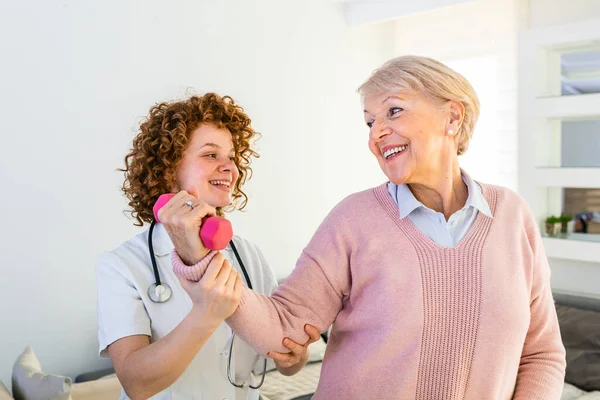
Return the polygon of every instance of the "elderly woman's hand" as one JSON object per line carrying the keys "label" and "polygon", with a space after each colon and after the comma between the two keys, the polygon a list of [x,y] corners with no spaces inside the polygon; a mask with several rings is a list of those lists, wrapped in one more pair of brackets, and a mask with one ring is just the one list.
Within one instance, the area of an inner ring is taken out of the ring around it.
{"label": "elderly woman's hand", "polygon": [[279,372],[287,376],[293,375],[301,370],[307,362],[309,354],[308,346],[320,339],[320,334],[318,329],[310,324],[306,324],[304,330],[310,336],[307,342],[303,344],[299,344],[287,337],[283,339],[283,345],[291,351],[288,353],[270,352],[268,355],[273,359]]}
{"label": "elderly woman's hand", "polygon": [[216,210],[186,191],[180,191],[168,201],[168,203],[159,210],[158,215],[161,222],[167,231],[179,256],[184,263],[188,265],[194,265],[207,255],[211,251],[205,247],[200,238],[199,233],[204,218],[216,215]]}

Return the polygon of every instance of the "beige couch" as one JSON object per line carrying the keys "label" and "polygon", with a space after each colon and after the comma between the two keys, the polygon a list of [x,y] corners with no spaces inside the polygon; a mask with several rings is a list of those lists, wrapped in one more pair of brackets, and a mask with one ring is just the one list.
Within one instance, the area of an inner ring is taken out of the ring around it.
{"label": "beige couch", "polygon": [[8,390],[1,381],[0,384],[0,400],[12,400],[13,398]]}

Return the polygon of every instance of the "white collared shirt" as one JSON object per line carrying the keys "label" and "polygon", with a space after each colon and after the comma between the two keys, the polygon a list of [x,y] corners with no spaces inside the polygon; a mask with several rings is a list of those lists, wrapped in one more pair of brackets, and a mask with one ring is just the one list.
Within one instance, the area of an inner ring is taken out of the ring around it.
{"label": "white collared shirt", "polygon": [[[169,285],[172,290],[172,298],[164,303],[155,303],[150,300],[147,293],[149,286],[155,282],[148,246],[148,230],[136,236],[113,251],[102,254],[97,265],[99,344],[100,356],[108,357],[106,347],[120,338],[132,335],[148,335],[153,343],[168,334],[185,318],[192,308],[192,302],[173,271],[171,262],[172,242],[162,224],[156,224],[153,234],[153,246],[161,281]],[[227,364],[232,334],[228,325],[222,323],[210,337],[185,371],[171,386],[150,398],[163,400],[170,399],[239,400],[258,399],[258,390],[236,388],[229,383],[227,376]],[[251,280],[254,290],[267,295],[271,294],[277,286],[276,278],[259,249],[247,241],[236,236],[234,242]],[[245,343],[236,336],[232,356],[231,370],[238,384],[245,382],[256,385],[261,377],[250,375],[253,369],[259,376],[262,372],[263,360]],[[240,266],[229,246],[222,252],[243,278]],[[129,399],[123,390],[120,399]]]}
{"label": "white collared shirt", "polygon": [[408,217],[415,226],[426,236],[438,244],[445,247],[455,247],[471,228],[479,212],[491,218],[492,214],[489,205],[483,195],[481,188],[465,171],[461,170],[462,178],[468,189],[468,197],[464,206],[452,215],[447,221],[442,213],[432,210],[416,199],[406,184],[398,185],[388,182],[388,191],[399,209],[400,218]]}

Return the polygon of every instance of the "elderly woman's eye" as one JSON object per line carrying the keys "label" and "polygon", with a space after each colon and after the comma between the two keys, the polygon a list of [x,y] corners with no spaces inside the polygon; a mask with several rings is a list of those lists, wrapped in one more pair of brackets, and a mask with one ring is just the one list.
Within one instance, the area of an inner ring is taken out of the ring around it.
{"label": "elderly woman's eye", "polygon": [[394,116],[404,110],[403,109],[399,107],[392,107],[391,109],[390,107],[389,114],[390,116]]}
{"label": "elderly woman's eye", "polygon": [[366,125],[370,128],[372,128],[373,124],[373,121],[369,121],[365,123],[367,124]]}

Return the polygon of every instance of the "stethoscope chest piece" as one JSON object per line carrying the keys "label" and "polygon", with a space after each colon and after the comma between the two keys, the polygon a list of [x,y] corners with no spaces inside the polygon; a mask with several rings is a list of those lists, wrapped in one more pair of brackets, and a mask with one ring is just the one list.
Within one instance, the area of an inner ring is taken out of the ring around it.
{"label": "stethoscope chest piece", "polygon": [[171,298],[172,292],[171,288],[166,284],[162,282],[159,286],[155,283],[148,288],[148,295],[150,299],[154,302],[159,303],[163,303],[167,301]]}

